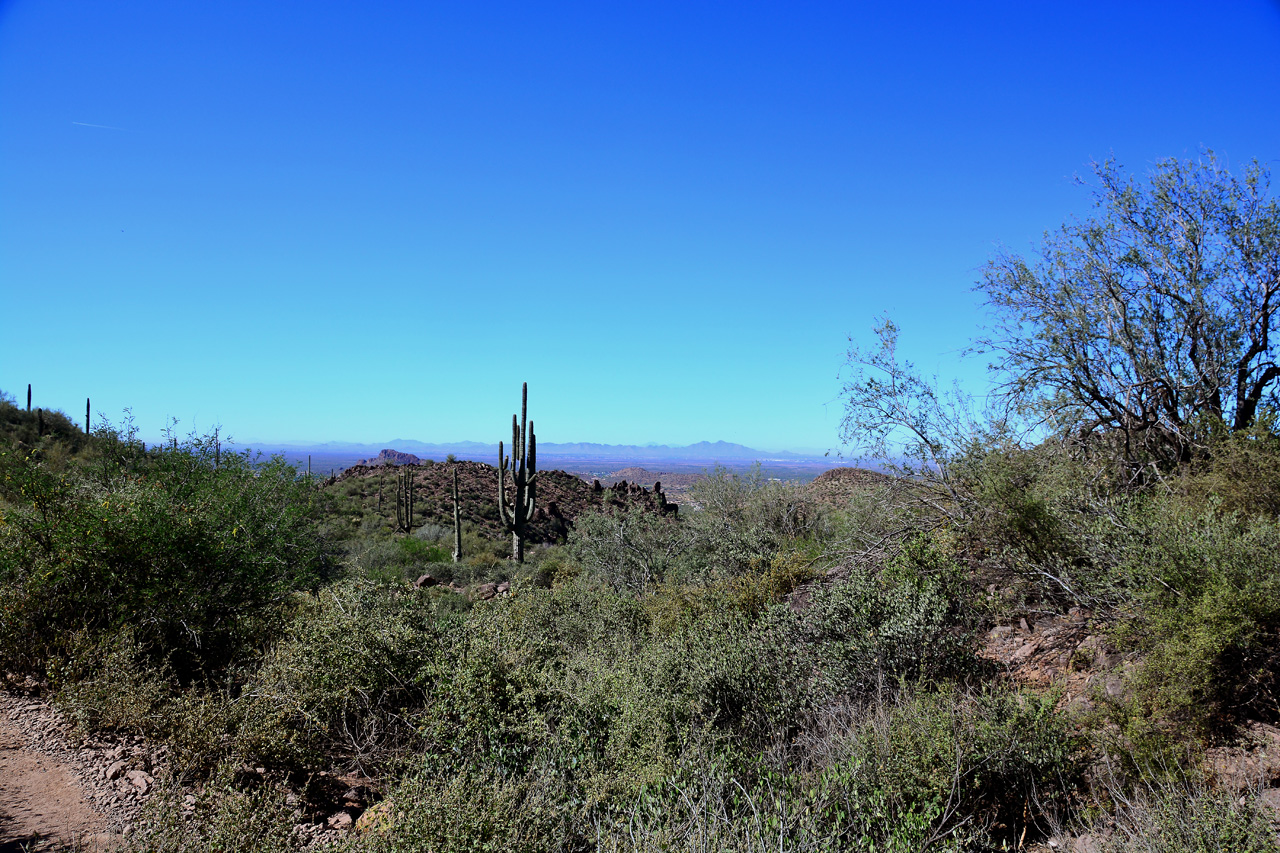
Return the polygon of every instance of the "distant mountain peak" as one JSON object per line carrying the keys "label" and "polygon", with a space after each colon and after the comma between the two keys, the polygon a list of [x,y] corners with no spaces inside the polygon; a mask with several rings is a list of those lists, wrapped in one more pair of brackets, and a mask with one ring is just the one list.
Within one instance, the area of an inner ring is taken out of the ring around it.
{"label": "distant mountain peak", "polygon": [[389,448],[381,450],[377,456],[370,459],[363,459],[354,464],[367,466],[388,465],[417,465],[422,461],[419,457],[411,453],[402,452]]}

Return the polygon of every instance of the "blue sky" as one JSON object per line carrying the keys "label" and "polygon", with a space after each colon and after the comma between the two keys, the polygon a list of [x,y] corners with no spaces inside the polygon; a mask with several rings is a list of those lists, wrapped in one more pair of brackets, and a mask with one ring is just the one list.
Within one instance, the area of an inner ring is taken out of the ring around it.
{"label": "blue sky", "polygon": [[169,416],[201,431],[219,423],[238,440],[499,440],[526,380],[542,440],[680,444],[721,439],[767,449],[838,447],[840,372],[850,336],[867,341],[876,316],[886,312],[902,327],[901,349],[928,372],[982,394],[985,364],[958,358],[985,316],[974,286],[981,264],[1001,245],[1024,251],[1091,201],[1071,178],[1110,154],[1139,174],[1159,159],[1211,147],[1231,163],[1280,160],[1280,3],[1246,0],[1218,6],[1173,2],[841,4],[749,3],[107,3],[0,0],[0,387],[21,399],[32,382],[38,405],[78,412],[86,396],[113,419],[130,406],[144,435],[156,435]]}

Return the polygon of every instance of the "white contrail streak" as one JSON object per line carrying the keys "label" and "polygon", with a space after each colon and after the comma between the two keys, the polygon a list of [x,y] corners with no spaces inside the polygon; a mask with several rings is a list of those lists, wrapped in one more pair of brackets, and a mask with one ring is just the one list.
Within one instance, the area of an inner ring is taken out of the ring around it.
{"label": "white contrail streak", "polygon": [[108,126],[77,121],[70,122],[74,125],[96,128],[118,130],[123,131],[127,129],[112,126]]}

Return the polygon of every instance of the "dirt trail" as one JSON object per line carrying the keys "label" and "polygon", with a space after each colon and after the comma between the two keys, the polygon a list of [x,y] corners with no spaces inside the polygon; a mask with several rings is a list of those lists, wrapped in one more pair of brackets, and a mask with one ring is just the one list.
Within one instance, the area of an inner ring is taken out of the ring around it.
{"label": "dirt trail", "polygon": [[59,722],[47,704],[36,700],[0,696],[0,853],[70,849],[97,851],[112,850],[118,844],[120,824],[95,807],[83,780],[88,768],[84,762],[75,760],[74,755],[62,740]]}

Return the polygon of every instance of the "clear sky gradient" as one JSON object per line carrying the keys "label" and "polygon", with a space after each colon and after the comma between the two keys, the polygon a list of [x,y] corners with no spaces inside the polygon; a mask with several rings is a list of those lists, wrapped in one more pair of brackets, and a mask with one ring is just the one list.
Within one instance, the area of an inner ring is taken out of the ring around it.
{"label": "clear sky gradient", "polygon": [[842,409],[839,374],[850,336],[866,341],[876,316],[887,312],[902,328],[902,350],[926,370],[982,393],[985,365],[958,357],[984,319],[974,284],[981,264],[1001,245],[1024,251],[1091,201],[1071,177],[1110,155],[1140,174],[1160,158],[1212,148],[1232,164],[1280,162],[1280,6],[1276,2],[790,3],[83,2],[0,0],[0,387],[21,400],[30,381],[38,405],[81,413],[85,396],[114,420],[130,406],[144,434],[154,436],[171,415],[184,431],[218,425],[241,441],[499,440],[526,380],[542,440],[680,444],[721,439],[765,449],[835,448]]}

